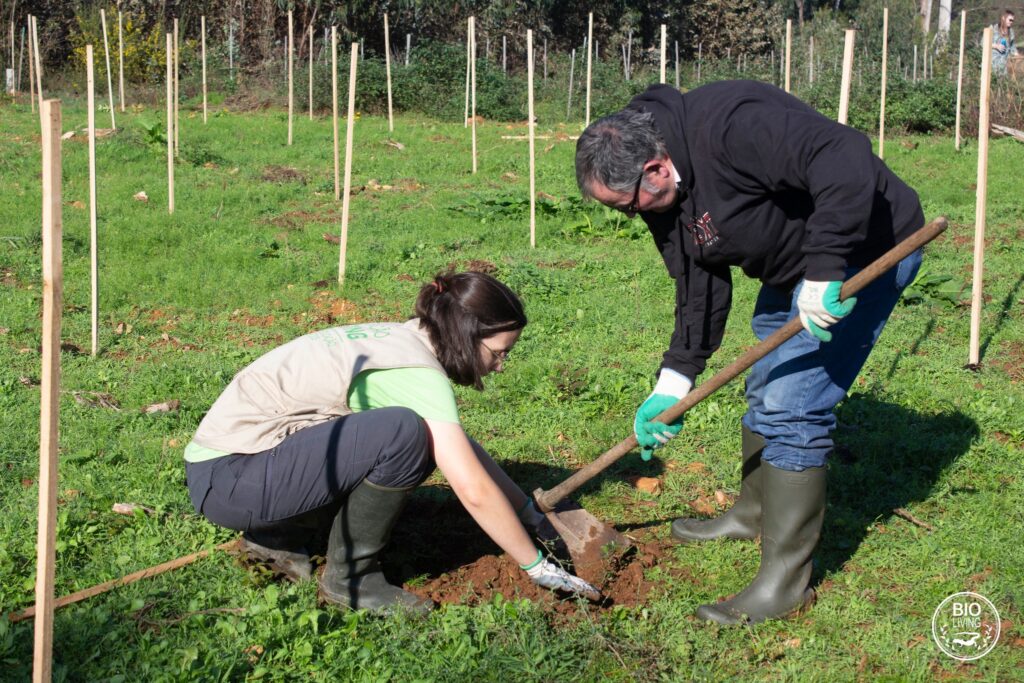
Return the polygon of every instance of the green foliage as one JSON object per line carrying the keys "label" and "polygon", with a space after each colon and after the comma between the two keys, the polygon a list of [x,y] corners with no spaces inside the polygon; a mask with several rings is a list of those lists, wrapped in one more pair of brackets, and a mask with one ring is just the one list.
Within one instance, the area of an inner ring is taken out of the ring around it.
{"label": "green foliage", "polygon": [[[125,14],[122,21],[124,76],[127,83],[162,83],[166,76],[166,38],[157,24],[146,30],[129,14]],[[102,24],[99,6],[82,4],[76,6],[75,25],[70,34],[74,63],[82,83],[85,79],[85,46],[92,43],[93,47],[97,84],[105,80],[107,75]],[[110,52],[111,76],[116,88],[119,67],[118,52],[117,11],[107,7],[106,19],[107,41]],[[194,41],[180,41],[180,63],[194,57],[196,51]]]}
{"label": "green foliage", "polygon": [[922,266],[912,284],[905,289],[901,299],[904,304],[934,304],[939,303],[954,306],[962,305],[965,286],[963,282],[947,274],[932,274],[926,266]]}
{"label": "green foliage", "polygon": [[[61,366],[57,594],[64,595],[228,540],[235,535],[203,520],[188,500],[180,454],[205,412],[239,369],[289,338],[332,324],[406,318],[421,283],[447,267],[489,266],[524,297],[530,321],[504,373],[488,377],[486,392],[456,388],[461,420],[526,491],[555,484],[629,434],[633,412],[649,391],[674,324],[675,291],[642,223],[579,200],[571,168],[583,100],[575,99],[573,124],[563,125],[566,91],[553,89],[536,165],[538,198],[536,249],[529,246],[525,141],[503,139],[507,125],[479,126],[479,173],[470,173],[468,136],[461,119],[462,71],[452,87],[454,123],[403,114],[394,125],[364,113],[355,132],[354,184],[368,188],[352,196],[346,285],[336,287],[338,250],[322,235],[340,216],[331,185],[330,120],[296,117],[294,145],[285,145],[286,123],[280,109],[202,118],[183,115],[175,213],[167,214],[162,111],[119,114],[119,134],[99,139],[100,354],[89,357],[90,314],[87,149],[78,138],[64,143],[64,295]],[[559,614],[510,594],[479,605],[449,605],[422,619],[371,616],[318,606],[315,584],[279,585],[218,552],[183,568],[121,587],[56,611],[56,680],[212,680],[591,681],[762,680],[849,680],[859,668],[871,679],[922,681],[971,675],[987,680],[1011,679],[1024,662],[1019,646],[1024,571],[1019,556],[1020,453],[1024,442],[1020,255],[1019,142],[992,140],[981,368],[964,372],[970,312],[941,296],[972,267],[964,240],[973,223],[975,147],[955,151],[948,135],[889,139],[886,162],[920,194],[927,216],[948,215],[951,236],[929,245],[915,289],[932,298],[896,309],[862,373],[837,411],[839,452],[829,465],[829,506],[814,572],[819,596],[810,616],[723,630],[693,620],[696,606],[742,589],[758,571],[757,544],[730,542],[667,548],[641,576],[655,587],[640,605],[589,611],[561,603]],[[38,463],[41,242],[39,228],[38,114],[21,101],[2,105],[0,225],[0,433],[0,601],[6,613],[33,603]],[[628,456],[573,495],[588,511],[647,542],[663,543],[668,521],[738,485],[743,383],[735,380],[687,413],[685,430],[648,465]],[[930,641],[930,614],[945,596],[969,588],[991,597],[1009,625],[997,649],[968,668],[941,656]],[[755,341],[748,325],[759,284],[737,273],[725,337],[702,382]],[[0,680],[27,680],[31,675],[32,623],[0,620]],[[413,502],[454,500],[439,476],[415,493]],[[267,166],[296,168],[308,183],[264,181]],[[121,410],[79,403],[75,393],[109,392]],[[635,475],[660,478],[661,495],[641,494],[627,483]],[[64,98],[66,129],[86,119],[82,101]],[[115,515],[114,502],[141,502],[157,514]],[[384,569],[427,580],[414,554],[407,567],[388,561]],[[182,402],[176,413],[144,415],[142,407],[175,398]],[[418,542],[447,549],[453,538],[440,532]],[[895,515],[901,507],[933,527],[927,530]],[[564,230],[586,214],[592,234]],[[558,61],[549,82],[567,77],[566,61]],[[372,191],[369,178],[396,189]]]}

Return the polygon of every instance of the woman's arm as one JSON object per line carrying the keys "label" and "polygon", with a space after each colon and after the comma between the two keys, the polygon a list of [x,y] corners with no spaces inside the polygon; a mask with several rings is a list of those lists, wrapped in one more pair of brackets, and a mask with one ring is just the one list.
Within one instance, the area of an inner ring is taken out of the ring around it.
{"label": "woman's arm", "polygon": [[428,428],[436,463],[462,504],[487,535],[493,540],[520,565],[529,565],[537,559],[538,550],[515,513],[513,497],[522,504],[526,499],[525,495],[490,458],[482,448],[477,446],[482,454],[478,453],[460,425],[455,423],[425,420]]}

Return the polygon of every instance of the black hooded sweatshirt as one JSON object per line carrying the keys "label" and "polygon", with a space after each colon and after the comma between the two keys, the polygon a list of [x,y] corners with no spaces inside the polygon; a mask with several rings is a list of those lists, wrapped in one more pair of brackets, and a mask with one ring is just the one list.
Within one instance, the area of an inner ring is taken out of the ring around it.
{"label": "black hooded sweatshirt", "polygon": [[666,213],[641,212],[670,273],[676,281],[676,326],[662,365],[695,380],[721,342],[731,302],[730,266],[739,266],[746,275],[774,287],[792,290],[802,278],[817,281],[844,280],[846,266],[864,267],[925,224],[918,196],[873,153],[868,137],[853,129],[829,120],[798,99],[771,85],[750,81],[722,81],[700,87],[684,94],[667,85],[654,85],[631,101],[629,108],[651,113],[679,177],[679,204]]}

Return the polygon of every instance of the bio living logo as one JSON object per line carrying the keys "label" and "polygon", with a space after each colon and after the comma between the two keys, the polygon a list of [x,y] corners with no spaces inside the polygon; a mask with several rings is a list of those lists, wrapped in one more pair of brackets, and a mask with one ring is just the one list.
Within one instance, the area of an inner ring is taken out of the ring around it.
{"label": "bio living logo", "polygon": [[932,632],[934,640],[943,653],[958,660],[965,661],[977,660],[989,653],[995,646],[999,638],[1001,626],[1000,617],[993,603],[983,596],[972,592],[959,592],[948,597],[942,601],[933,614],[932,625]]}

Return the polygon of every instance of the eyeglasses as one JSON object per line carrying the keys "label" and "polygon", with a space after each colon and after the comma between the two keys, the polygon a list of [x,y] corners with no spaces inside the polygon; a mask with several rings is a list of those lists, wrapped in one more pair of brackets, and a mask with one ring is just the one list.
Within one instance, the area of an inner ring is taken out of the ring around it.
{"label": "eyeglasses", "polygon": [[639,195],[643,179],[643,171],[637,178],[632,200],[625,208],[624,211],[626,214],[633,215],[639,213]]}
{"label": "eyeglasses", "polygon": [[499,364],[503,364],[507,360],[509,355],[509,349],[504,349],[500,351],[496,351],[485,344],[481,343],[482,346],[489,351],[494,360]]}

